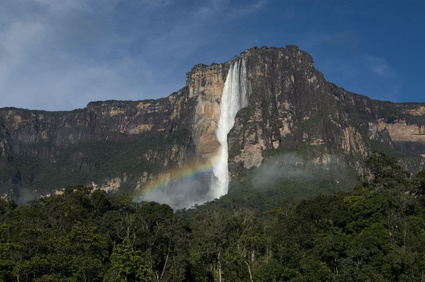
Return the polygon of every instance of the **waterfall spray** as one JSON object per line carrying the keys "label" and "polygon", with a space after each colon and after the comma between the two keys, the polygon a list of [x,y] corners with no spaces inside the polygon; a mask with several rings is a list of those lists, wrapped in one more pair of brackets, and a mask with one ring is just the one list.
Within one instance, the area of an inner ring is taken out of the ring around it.
{"label": "waterfall spray", "polygon": [[220,145],[218,153],[213,163],[213,173],[215,177],[213,178],[210,192],[213,198],[217,198],[223,195],[227,194],[229,181],[228,168],[228,151],[227,136],[234,125],[235,117],[238,111],[242,108],[248,106],[248,92],[247,83],[246,64],[245,59],[242,58],[234,62],[231,66],[227,75],[220,104],[220,114],[216,131],[216,135]]}

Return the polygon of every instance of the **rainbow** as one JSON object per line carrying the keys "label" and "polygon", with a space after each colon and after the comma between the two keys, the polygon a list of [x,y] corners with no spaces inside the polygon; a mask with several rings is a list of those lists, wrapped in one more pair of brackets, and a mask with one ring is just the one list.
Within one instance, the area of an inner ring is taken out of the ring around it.
{"label": "rainbow", "polygon": [[154,191],[159,189],[164,188],[174,183],[179,183],[179,182],[195,180],[212,174],[212,162],[208,161],[207,163],[195,164],[197,163],[185,165],[184,167],[175,169],[165,172],[163,177],[159,177],[159,179],[147,184],[138,191],[137,191],[133,197],[133,201],[138,202],[142,201],[144,196]]}

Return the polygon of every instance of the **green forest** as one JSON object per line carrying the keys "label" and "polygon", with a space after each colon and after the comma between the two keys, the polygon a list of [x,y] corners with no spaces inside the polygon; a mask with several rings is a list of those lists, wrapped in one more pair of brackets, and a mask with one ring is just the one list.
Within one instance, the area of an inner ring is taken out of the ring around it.
{"label": "green forest", "polygon": [[399,165],[397,161],[382,154],[375,154],[366,162],[372,176],[353,189],[332,194],[322,194],[314,198],[301,200],[282,199],[281,204],[270,210],[263,212],[253,207],[246,207],[235,198],[224,207],[210,206],[174,212],[169,206],[151,202],[133,202],[129,196],[113,194],[83,186],[72,186],[65,189],[63,194],[44,197],[20,206],[9,199],[0,199],[0,281],[425,281],[425,170],[413,176]]}

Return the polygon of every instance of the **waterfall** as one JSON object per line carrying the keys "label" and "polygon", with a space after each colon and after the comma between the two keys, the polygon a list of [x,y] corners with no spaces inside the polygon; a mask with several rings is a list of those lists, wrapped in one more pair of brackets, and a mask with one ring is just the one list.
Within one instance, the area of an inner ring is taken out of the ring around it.
{"label": "waterfall", "polygon": [[210,191],[212,198],[217,198],[223,195],[227,194],[229,181],[228,166],[228,151],[227,136],[234,125],[235,117],[238,111],[242,108],[248,106],[248,93],[246,67],[245,59],[239,59],[232,64],[226,78],[220,105],[220,114],[216,131],[216,136],[220,144],[219,150],[213,162],[213,177]]}

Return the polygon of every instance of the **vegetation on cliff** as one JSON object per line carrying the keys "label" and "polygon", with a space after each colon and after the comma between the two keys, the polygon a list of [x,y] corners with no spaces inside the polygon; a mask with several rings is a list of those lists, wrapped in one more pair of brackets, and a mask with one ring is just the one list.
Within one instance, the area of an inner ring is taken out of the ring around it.
{"label": "vegetation on cliff", "polygon": [[[128,137],[124,140],[112,140],[83,142],[75,144],[69,144],[63,148],[53,149],[52,144],[40,142],[23,146],[18,154],[11,154],[10,159],[0,170],[0,180],[4,181],[0,186],[3,190],[16,199],[22,198],[25,192],[34,196],[39,194],[44,195],[69,185],[74,185],[95,183],[99,186],[103,185],[110,179],[116,178],[121,180],[120,186],[120,193],[131,192],[137,184],[141,173],[155,174],[175,166],[181,158],[179,154],[183,154],[190,139],[190,132],[183,128],[168,132],[147,132],[142,136]],[[31,187],[33,192],[25,191],[25,187]],[[12,181],[5,181],[12,176]]]}
{"label": "vegetation on cliff", "polygon": [[70,186],[61,194],[38,199],[23,206],[6,199],[0,200],[0,280],[12,281],[209,281],[221,279],[229,281],[345,281],[422,281],[425,267],[425,170],[412,177],[393,159],[376,153],[366,162],[372,174],[371,180],[349,191],[342,191],[296,202],[288,199],[268,212],[261,213],[254,207],[244,207],[237,198],[222,208],[204,207],[175,213],[168,206],[150,202],[134,203],[124,196],[110,195],[102,191],[82,186]]}

